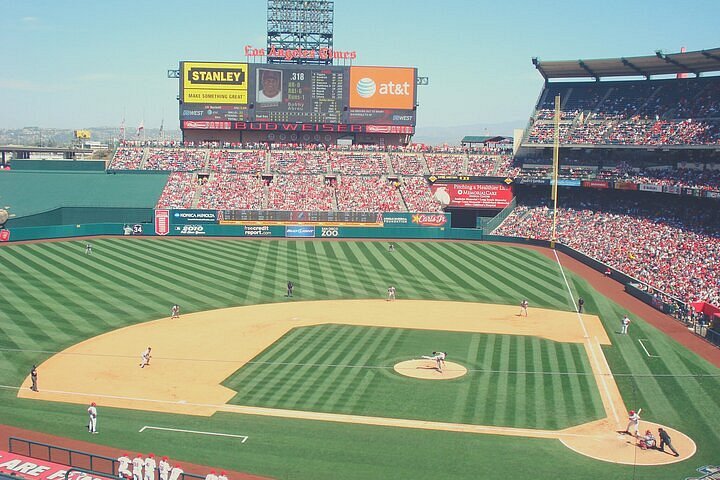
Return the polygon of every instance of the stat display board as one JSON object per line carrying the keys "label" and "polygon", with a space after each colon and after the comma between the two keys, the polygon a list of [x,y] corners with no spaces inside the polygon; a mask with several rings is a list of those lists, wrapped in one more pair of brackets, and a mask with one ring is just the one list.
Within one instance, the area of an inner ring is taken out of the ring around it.
{"label": "stat display board", "polygon": [[[331,67],[317,68],[298,66],[282,66],[265,65],[252,67],[251,74],[254,81],[251,88],[251,97],[254,101],[254,120],[261,121],[318,123],[341,123],[347,86],[347,69],[340,67]],[[271,88],[269,96],[265,91]]]}
{"label": "stat display board", "polygon": [[368,133],[404,133],[388,127],[413,127],[416,122],[416,84],[417,72],[415,68],[256,64],[220,62],[180,62],[180,121],[184,128],[207,128],[219,124],[224,129],[243,129],[237,125],[246,122],[275,122],[279,123],[369,125],[378,126],[378,130],[367,129]]}
{"label": "stat display board", "polygon": [[268,211],[246,210],[221,210],[219,214],[219,223],[226,225],[251,225],[255,224],[270,225],[285,225],[308,224],[321,225],[325,224],[332,225],[349,225],[382,226],[383,222],[382,214],[377,212],[348,212],[326,211]]}

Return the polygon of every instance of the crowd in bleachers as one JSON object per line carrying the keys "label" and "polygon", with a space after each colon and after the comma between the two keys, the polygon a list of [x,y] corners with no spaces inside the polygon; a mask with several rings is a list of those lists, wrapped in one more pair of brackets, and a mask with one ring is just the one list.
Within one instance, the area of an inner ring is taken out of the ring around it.
{"label": "crowd in bleachers", "polygon": [[211,175],[209,179],[201,186],[197,207],[202,209],[257,210],[263,208],[264,182],[257,174],[238,174],[217,172]]}
{"label": "crowd in bleachers", "polygon": [[380,175],[388,173],[388,169],[385,156],[381,154],[337,153],[330,154],[330,167],[332,172],[349,175]]}
{"label": "crowd in bleachers", "polygon": [[211,150],[208,152],[209,160],[208,168],[212,171],[230,173],[228,172],[243,173],[248,173],[261,172],[265,170],[265,152],[256,150],[246,151],[221,149],[223,150]]}
{"label": "crowd in bleachers", "polygon": [[444,153],[426,153],[425,156],[428,168],[431,174],[440,175],[452,175],[462,173],[465,169],[465,164],[466,156],[452,153],[442,154]]}
{"label": "crowd in bleachers", "polygon": [[555,83],[547,86],[531,120],[527,142],[547,144],[553,142],[554,96],[560,94],[562,103],[560,140],[562,144],[624,145],[720,145],[720,79],[716,77],[705,77],[698,79],[578,83]]}
{"label": "crowd in bleachers", "polygon": [[[619,199],[616,194],[599,201],[601,194],[584,192],[564,199],[564,207],[557,211],[557,240],[657,289],[686,301],[701,300],[720,305],[720,244],[720,213],[716,210],[700,209],[678,203],[659,204],[656,197],[644,203]],[[494,234],[547,240],[551,237],[552,210],[540,202],[530,200],[524,205],[520,206],[495,230]]]}
{"label": "crowd in bleachers", "polygon": [[399,154],[391,153],[389,156],[392,166],[393,171],[397,174],[410,175],[423,175],[427,173],[426,170],[425,165],[420,155],[414,154]]}
{"label": "crowd in bleachers", "polygon": [[332,209],[334,193],[333,183],[325,180],[322,175],[275,175],[268,187],[267,208],[271,210],[312,211],[328,211]]}
{"label": "crowd in bleachers", "polygon": [[270,171],[274,172],[292,174],[324,174],[328,172],[328,161],[326,152],[324,150],[320,151],[311,150],[309,151],[273,151],[270,155]]}
{"label": "crowd in bleachers", "polygon": [[198,185],[195,174],[184,172],[174,172],[169,175],[168,180],[162,192],[157,204],[157,208],[173,208],[178,209],[191,208],[196,189]]}
{"label": "crowd in bleachers", "polygon": [[117,150],[107,170],[136,170],[140,168],[144,152],[142,148],[136,147],[119,147]]}
{"label": "crowd in bleachers", "polygon": [[336,192],[339,211],[345,211],[392,212],[405,210],[398,190],[394,184],[382,176],[357,176],[343,175],[338,179]]}
{"label": "crowd in bleachers", "polygon": [[496,161],[495,157],[484,155],[477,155],[473,154],[468,156],[467,171],[467,175],[482,176],[492,176],[498,167],[505,164],[508,156],[502,156],[500,159],[500,166]]}
{"label": "crowd in bleachers", "polygon": [[402,181],[399,185],[400,191],[409,212],[438,212],[442,211],[441,205],[436,200],[432,198],[431,191],[425,178],[421,177],[404,177]]}
{"label": "crowd in bleachers", "polygon": [[204,168],[206,160],[207,151],[188,148],[161,148],[159,149],[151,149],[144,164],[143,169],[148,170],[179,171],[198,171]]}

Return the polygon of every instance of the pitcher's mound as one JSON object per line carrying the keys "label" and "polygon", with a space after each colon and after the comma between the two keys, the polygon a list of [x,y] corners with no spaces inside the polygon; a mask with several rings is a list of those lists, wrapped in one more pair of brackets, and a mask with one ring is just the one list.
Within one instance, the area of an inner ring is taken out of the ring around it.
{"label": "pitcher's mound", "polygon": [[442,372],[438,371],[436,362],[434,360],[420,359],[405,361],[398,363],[394,366],[394,370],[400,374],[409,377],[422,379],[439,380],[446,380],[461,377],[467,373],[467,369],[462,365],[455,363],[446,361],[444,366]]}

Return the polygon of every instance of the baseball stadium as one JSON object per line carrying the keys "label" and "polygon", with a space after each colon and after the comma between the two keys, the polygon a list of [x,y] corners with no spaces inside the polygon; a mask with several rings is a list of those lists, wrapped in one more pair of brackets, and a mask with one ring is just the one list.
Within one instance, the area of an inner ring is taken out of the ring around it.
{"label": "baseball stadium", "polygon": [[413,144],[422,78],[414,66],[387,67],[337,64],[355,54],[285,31],[288,2],[330,20],[314,27],[331,29],[333,2],[268,1],[268,48],[244,53],[264,58],[261,62],[179,60],[177,100],[182,140],[121,138],[108,160],[76,158],[76,149],[56,149],[65,159],[36,159],[39,147],[3,147],[0,174],[0,477],[20,479],[277,480],[484,478],[712,479],[720,475],[720,156],[720,76],[720,49],[597,60],[527,61],[544,82],[526,126],[514,136],[465,136],[458,146]]}

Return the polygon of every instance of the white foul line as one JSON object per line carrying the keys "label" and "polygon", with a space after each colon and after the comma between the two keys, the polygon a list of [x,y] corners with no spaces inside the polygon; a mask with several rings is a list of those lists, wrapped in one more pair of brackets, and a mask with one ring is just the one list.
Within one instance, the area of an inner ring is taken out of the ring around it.
{"label": "white foul line", "polygon": [[[600,368],[600,364],[589,336],[581,314],[575,309],[575,311],[583,331],[584,337],[586,340],[593,360],[599,373],[601,372]],[[600,381],[605,392],[607,402],[610,406],[615,422],[619,421],[618,413],[617,412],[604,375],[600,375]],[[569,294],[571,301],[571,305],[574,309],[575,307],[576,303],[563,268],[556,250],[552,249]],[[601,348],[596,336],[595,338],[597,345]],[[608,365],[608,372],[611,373]]]}
{"label": "white foul line", "polygon": [[642,347],[648,357],[653,358],[659,358],[659,356],[657,355],[650,355],[648,351],[643,343],[643,341],[650,341],[647,339],[638,339],[638,341]]}
{"label": "white foul line", "polygon": [[249,437],[244,435],[239,435],[222,433],[214,432],[208,432],[188,430],[171,428],[148,426],[147,425],[142,427],[139,431],[140,434],[147,429],[150,430],[157,430],[178,432],[200,434],[216,436],[223,436],[230,437],[241,438],[241,443],[245,443]]}

